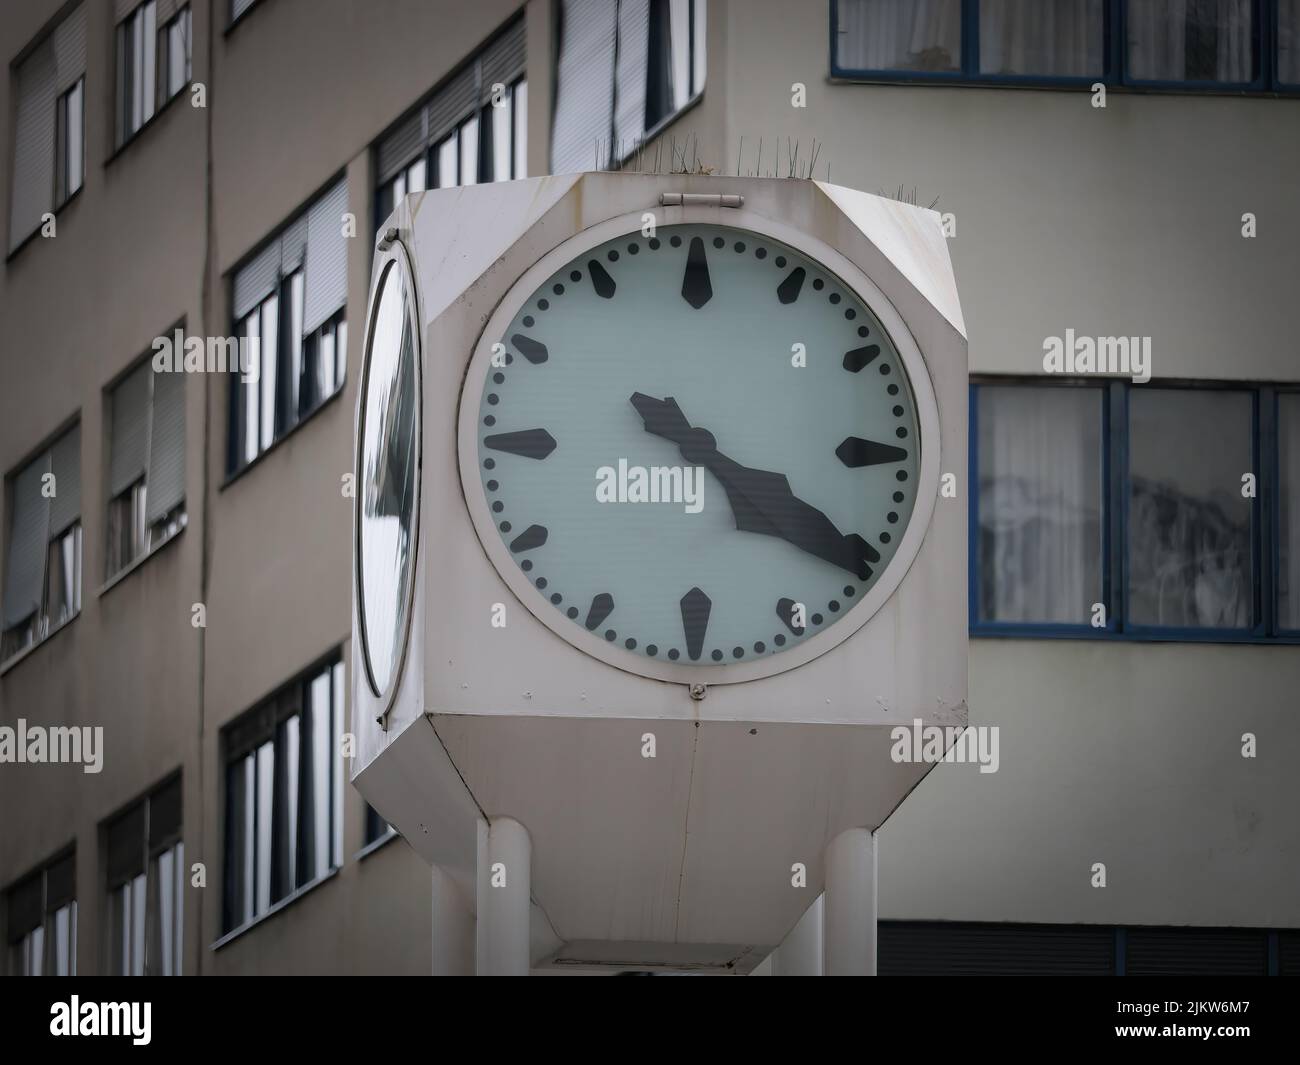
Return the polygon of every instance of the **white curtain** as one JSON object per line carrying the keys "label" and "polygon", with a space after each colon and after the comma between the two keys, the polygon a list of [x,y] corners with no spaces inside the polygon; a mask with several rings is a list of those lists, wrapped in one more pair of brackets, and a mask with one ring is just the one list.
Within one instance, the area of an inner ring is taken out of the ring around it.
{"label": "white curtain", "polygon": [[980,385],[978,409],[980,620],[1087,624],[1101,593],[1101,391],[1092,388],[1004,387]]}
{"label": "white curtain", "polygon": [[[1130,75],[1143,80],[1214,80],[1226,82],[1248,81],[1252,75],[1252,0],[1130,0],[1128,7],[1127,42]],[[1189,50],[1189,35],[1194,46]]]}
{"label": "white curtain", "polygon": [[861,70],[957,71],[961,65],[961,0],[839,0],[837,56],[839,66]]}
{"label": "white curtain", "polygon": [[980,71],[987,74],[1027,74],[1062,76],[1101,75],[1104,71],[1103,48],[1103,0],[981,0],[979,31]]}

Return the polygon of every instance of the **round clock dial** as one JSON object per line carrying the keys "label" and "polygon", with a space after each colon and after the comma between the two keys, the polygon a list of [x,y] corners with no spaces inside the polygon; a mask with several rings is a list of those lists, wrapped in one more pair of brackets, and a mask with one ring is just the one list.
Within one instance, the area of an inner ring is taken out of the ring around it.
{"label": "round clock dial", "polygon": [[498,338],[481,394],[464,399],[475,409],[478,483],[497,536],[533,591],[524,601],[558,631],[577,626],[608,643],[634,671],[649,661],[711,667],[760,660],[786,652],[846,618],[887,569],[913,513],[919,469],[918,417],[912,387],[892,341],[860,296],[807,255],[766,236],[736,228],[684,223],[619,237],[584,252],[555,272],[525,300]]}
{"label": "round clock dial", "polygon": [[419,411],[417,350],[407,279],[399,248],[384,266],[377,285],[368,337],[362,413],[357,526],[360,592],[359,600],[365,656],[375,694],[386,692],[401,663],[409,617],[417,515]]}

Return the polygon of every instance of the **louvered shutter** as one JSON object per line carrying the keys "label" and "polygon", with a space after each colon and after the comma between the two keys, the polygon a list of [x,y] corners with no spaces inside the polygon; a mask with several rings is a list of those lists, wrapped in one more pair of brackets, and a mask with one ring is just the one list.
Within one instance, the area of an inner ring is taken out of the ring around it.
{"label": "louvered shutter", "polygon": [[231,0],[230,7],[231,11],[230,22],[233,23],[237,20],[251,7],[255,0]]}
{"label": "louvered shutter", "polygon": [[132,371],[114,388],[111,400],[111,427],[109,484],[110,498],[118,496],[147,473],[148,453],[148,415],[151,365],[145,362]]}
{"label": "louvered shutter", "polygon": [[154,793],[149,799],[149,847],[151,854],[164,849],[180,839],[182,823],[182,805],[181,778],[177,777]]}
{"label": "louvered shutter", "polygon": [[23,937],[40,926],[43,920],[42,908],[42,873],[37,873],[30,876],[10,890],[7,897],[8,937],[11,943],[19,942]]}
{"label": "louvered shutter", "polygon": [[48,450],[24,468],[13,480],[11,499],[11,523],[3,602],[4,627],[9,628],[22,622],[40,609],[49,523],[49,499],[42,494],[42,478],[50,467],[50,456]]}
{"label": "louvered shutter", "polygon": [[881,922],[878,927],[878,972],[882,975],[993,975],[1080,974],[1109,975],[1115,973],[1113,929],[1104,926],[937,922]]}
{"label": "louvered shutter", "polygon": [[51,450],[51,469],[54,476],[55,497],[50,500],[49,527],[49,540],[59,535],[76,522],[80,516],[81,490],[80,451],[81,437],[79,424],[59,438]]}
{"label": "louvered shutter", "polygon": [[1127,931],[1126,975],[1265,975],[1267,971],[1267,942],[1265,933],[1251,930],[1190,928],[1134,928]]}
{"label": "louvered shutter", "polygon": [[62,93],[78,81],[85,74],[86,56],[86,13],[84,2],[62,21],[53,33],[56,73],[56,93]]}
{"label": "louvered shutter", "polygon": [[552,172],[558,174],[604,168],[608,164],[612,121],[617,5],[604,0],[563,0],[561,33],[557,65],[555,106],[552,141]]}
{"label": "louvered shutter", "polygon": [[57,71],[54,45],[52,36],[39,45],[18,67],[16,80],[17,98],[15,117],[13,185],[11,193],[10,249],[15,248],[41,225],[41,216],[52,209],[54,189],[55,127],[55,110]]}
{"label": "louvered shutter", "polygon": [[276,240],[271,242],[236,272],[232,286],[232,313],[236,321],[241,320],[263,300],[273,292],[278,281],[281,265],[281,242]]}
{"label": "louvered shutter", "polygon": [[145,807],[141,802],[108,826],[107,833],[107,879],[110,891],[144,872],[145,828]]}
{"label": "louvered shutter", "polygon": [[645,131],[645,121],[649,36],[649,0],[621,0],[618,6],[618,41],[615,89],[615,153],[620,157],[627,155],[639,144]]}
{"label": "louvered shutter", "polygon": [[152,425],[150,436],[146,504],[146,522],[151,525],[159,520],[181,503],[185,495],[185,373],[155,373],[153,377]]}
{"label": "louvered shutter", "polygon": [[46,912],[52,913],[75,900],[75,854],[69,854],[50,865],[46,871],[46,899],[45,906]]}
{"label": "louvered shutter", "polygon": [[472,64],[456,74],[430,98],[426,106],[425,130],[428,139],[434,142],[439,141],[461,121],[476,110],[477,104],[475,92],[475,70]]}
{"label": "louvered shutter", "polygon": [[385,184],[421,154],[425,145],[425,126],[426,108],[420,108],[402,120],[383,137],[376,150],[376,161],[378,184]]}
{"label": "louvered shutter", "polygon": [[[519,19],[503,32],[483,50],[481,61],[481,76],[480,103],[488,103],[491,98],[494,84],[501,84],[508,88],[514,79],[522,75],[525,69],[526,40],[524,19]],[[644,4],[649,0],[639,0]]]}
{"label": "louvered shutter", "polygon": [[303,323],[304,335],[310,334],[345,304],[347,292],[347,240],[343,235],[343,216],[347,209],[347,179],[342,179],[315,202],[308,211],[308,231],[304,282],[305,286]]}

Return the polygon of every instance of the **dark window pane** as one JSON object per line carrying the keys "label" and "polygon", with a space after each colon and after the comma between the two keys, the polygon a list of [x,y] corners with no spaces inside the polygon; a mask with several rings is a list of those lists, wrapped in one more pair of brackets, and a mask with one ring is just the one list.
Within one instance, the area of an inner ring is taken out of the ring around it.
{"label": "dark window pane", "polygon": [[1252,540],[1251,500],[1242,496],[1242,476],[1252,471],[1252,400],[1247,392],[1134,388],[1130,396],[1130,481],[1128,507],[1129,597],[1128,620],[1135,625],[1246,629],[1253,623]]}
{"label": "dark window pane", "polygon": [[838,38],[836,42],[837,65],[846,69],[940,72],[955,72],[961,70],[961,0],[838,0]]}
{"label": "dark window pane", "polygon": [[1102,390],[1092,388],[979,386],[978,394],[979,528],[979,619],[985,621],[1088,624],[1094,604],[1102,599]]}
{"label": "dark window pane", "polygon": [[1135,79],[1153,81],[1205,81],[1235,83],[1252,81],[1256,70],[1252,0],[1129,0],[1127,7],[1128,74]]}
{"label": "dark window pane", "polygon": [[1277,60],[1277,77],[1280,82],[1290,85],[1300,84],[1300,0],[1279,0],[1278,19]]}
{"label": "dark window pane", "polygon": [[1280,395],[1278,424],[1280,493],[1279,502],[1279,552],[1278,597],[1280,626],[1286,629],[1300,629],[1300,392]]}
{"label": "dark window pane", "polygon": [[1099,76],[1104,73],[1103,46],[1103,0],[992,0],[980,0],[979,43],[981,73],[998,75]]}

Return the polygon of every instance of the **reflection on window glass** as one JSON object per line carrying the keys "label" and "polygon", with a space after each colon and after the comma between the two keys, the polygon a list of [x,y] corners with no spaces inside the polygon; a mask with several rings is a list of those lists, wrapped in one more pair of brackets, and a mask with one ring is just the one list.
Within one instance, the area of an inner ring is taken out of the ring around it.
{"label": "reflection on window glass", "polygon": [[380,693],[386,691],[401,654],[408,606],[415,492],[416,406],[415,357],[402,275],[395,262],[390,262],[380,280],[370,344],[363,414],[360,555],[363,629],[372,678]]}
{"label": "reflection on window glass", "polygon": [[980,73],[993,75],[1096,76],[1104,73],[1103,46],[1103,0],[1034,0],[1028,4],[1021,0],[980,0],[979,18]]}
{"label": "reflection on window glass", "polygon": [[1131,392],[1129,421],[1128,620],[1134,625],[1231,629],[1249,628],[1253,622],[1252,539],[1252,502],[1241,493],[1243,471],[1252,471],[1252,399],[1247,392],[1153,389],[1142,388]]}
{"label": "reflection on window glass", "polygon": [[1300,393],[1286,393],[1279,396],[1278,410],[1279,466],[1280,493],[1279,504],[1279,588],[1278,599],[1280,628],[1300,631]]}
{"label": "reflection on window glass", "polygon": [[442,188],[452,187],[458,184],[458,157],[459,153],[457,135],[453,133],[437,145],[435,149],[437,166],[437,187]]}
{"label": "reflection on window glass", "polygon": [[838,39],[836,43],[837,62],[840,67],[861,70],[903,70],[933,72],[953,72],[961,70],[961,0],[838,0]]}
{"label": "reflection on window glass", "polygon": [[978,394],[979,531],[979,621],[1090,624],[1093,604],[1102,599],[1102,390],[1089,388],[979,386]]}
{"label": "reflection on window glass", "polygon": [[1279,0],[1278,13],[1277,45],[1278,63],[1278,79],[1281,83],[1294,86],[1300,83],[1300,0]]}
{"label": "reflection on window glass", "polygon": [[460,151],[459,185],[472,185],[478,183],[478,163],[479,121],[477,117],[472,117],[462,124],[459,131]]}
{"label": "reflection on window glass", "polygon": [[1131,78],[1147,81],[1192,81],[1238,83],[1251,81],[1255,76],[1254,26],[1251,0],[1217,0],[1213,3],[1191,2],[1187,0],[1129,0],[1127,7],[1127,34],[1128,68]]}

